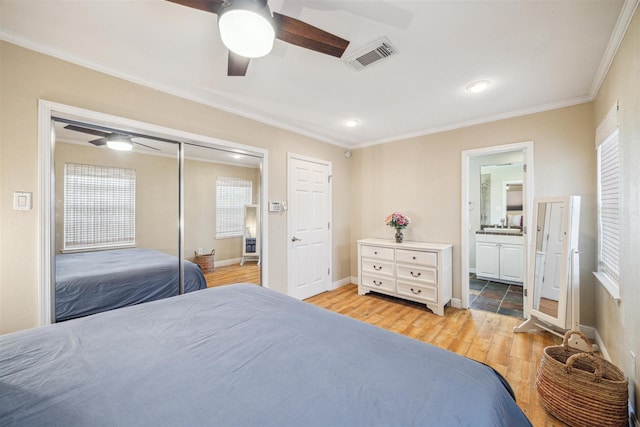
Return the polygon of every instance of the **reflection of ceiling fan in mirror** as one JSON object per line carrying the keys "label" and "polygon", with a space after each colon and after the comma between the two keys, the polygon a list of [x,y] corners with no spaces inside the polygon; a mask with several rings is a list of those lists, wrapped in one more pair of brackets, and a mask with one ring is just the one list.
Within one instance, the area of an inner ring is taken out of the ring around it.
{"label": "reflection of ceiling fan in mirror", "polygon": [[340,58],[350,42],[304,22],[275,12],[272,14],[266,0],[167,0],[175,3],[212,13],[218,14],[218,25],[222,41],[229,50],[228,57],[228,76],[245,76],[251,58],[266,56],[271,50],[275,39],[318,52]]}
{"label": "reflection of ceiling fan in mirror", "polygon": [[142,146],[153,150],[160,151],[159,149],[133,140],[134,136],[119,132],[107,132],[70,124],[65,126],[65,128],[73,131],[80,132],[92,135],[98,136],[101,138],[89,141],[88,142],[96,146],[101,146],[106,145],[110,148],[115,150],[126,151],[132,150],[134,144]]}

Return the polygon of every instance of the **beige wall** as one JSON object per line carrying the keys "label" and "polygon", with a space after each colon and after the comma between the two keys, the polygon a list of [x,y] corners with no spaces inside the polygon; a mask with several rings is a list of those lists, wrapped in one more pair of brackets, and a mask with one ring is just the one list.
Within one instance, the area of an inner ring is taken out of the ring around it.
{"label": "beige wall", "polygon": [[[349,228],[351,221],[349,198],[351,162],[344,157],[342,148],[244,118],[81,67],[4,42],[0,42],[0,174],[0,334],[34,326],[38,323],[39,226],[38,151],[38,100],[42,99],[206,136],[267,149],[269,153],[268,195],[270,200],[286,200],[286,153],[291,152],[332,162],[333,170],[332,204],[334,215],[332,230],[333,259],[332,280],[337,281],[349,277]],[[270,214],[267,245],[271,257],[268,267],[268,285],[279,292],[287,291],[287,214]],[[34,208],[29,211],[13,211],[12,206],[13,191],[33,192]]]}
{"label": "beige wall", "polygon": [[[453,298],[461,298],[460,255],[461,152],[465,150],[526,141],[534,141],[534,197],[571,195],[582,195],[580,232],[581,270],[581,323],[594,325],[594,282],[591,272],[594,268],[596,226],[595,207],[595,154],[593,149],[594,133],[592,103],[479,125],[457,130],[359,149],[354,154],[352,217],[359,219],[352,226],[352,241],[367,237],[391,238],[394,231],[384,224],[384,217],[395,210],[401,210],[410,216],[413,222],[404,232],[406,240],[413,240],[453,244]],[[357,271],[355,243],[352,247],[352,271]]]}
{"label": "beige wall", "polygon": [[635,379],[631,374],[630,361],[630,351],[640,358],[640,264],[637,259],[640,251],[640,10],[636,10],[635,14],[594,104],[595,120],[596,125],[603,120],[607,112],[618,99],[619,107],[619,135],[622,164],[621,170],[623,187],[622,196],[620,247],[621,251],[620,276],[620,303],[613,300],[605,289],[599,285],[596,286],[596,327],[602,338],[613,362],[627,373],[635,383],[636,409],[639,403],[640,391],[640,364],[636,369]]}

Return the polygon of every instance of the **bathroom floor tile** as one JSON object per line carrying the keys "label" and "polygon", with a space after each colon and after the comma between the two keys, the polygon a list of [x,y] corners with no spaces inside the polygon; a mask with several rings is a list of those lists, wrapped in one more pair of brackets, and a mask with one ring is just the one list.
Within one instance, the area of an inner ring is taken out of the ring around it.
{"label": "bathroom floor tile", "polygon": [[523,297],[522,286],[512,285],[496,282],[477,279],[473,273],[470,277],[469,286],[470,308],[480,310],[506,315],[523,318]]}

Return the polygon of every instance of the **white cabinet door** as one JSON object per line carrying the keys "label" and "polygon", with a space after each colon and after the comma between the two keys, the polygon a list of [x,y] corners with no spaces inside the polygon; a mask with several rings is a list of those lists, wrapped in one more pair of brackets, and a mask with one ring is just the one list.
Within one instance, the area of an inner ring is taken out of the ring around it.
{"label": "white cabinet door", "polygon": [[501,244],[500,251],[500,278],[506,280],[519,282],[523,281],[522,273],[523,269],[523,245],[507,244]]}
{"label": "white cabinet door", "polygon": [[489,278],[499,278],[500,270],[500,260],[499,247],[497,243],[477,242],[476,245],[476,275]]}

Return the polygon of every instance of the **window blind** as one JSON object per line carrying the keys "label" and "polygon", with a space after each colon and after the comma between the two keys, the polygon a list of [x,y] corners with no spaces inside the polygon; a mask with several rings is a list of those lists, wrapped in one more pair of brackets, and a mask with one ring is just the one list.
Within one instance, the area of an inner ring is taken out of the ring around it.
{"label": "window blind", "polygon": [[244,227],[244,206],[252,204],[252,181],[235,178],[218,177],[216,181],[216,238],[239,237],[243,235]]}
{"label": "window blind", "polygon": [[598,270],[603,272],[617,284],[619,280],[619,252],[621,195],[619,134],[617,120],[617,104],[609,112],[596,131],[596,139],[598,166],[598,224],[599,228],[598,239],[599,252],[598,257]]}
{"label": "window blind", "polygon": [[82,164],[66,163],[65,167],[64,184],[64,250],[72,250],[135,245],[135,197],[136,177],[135,170]]}

